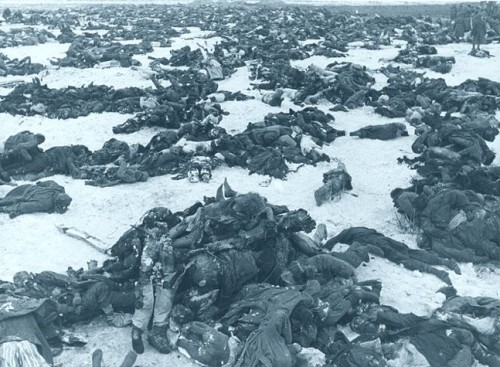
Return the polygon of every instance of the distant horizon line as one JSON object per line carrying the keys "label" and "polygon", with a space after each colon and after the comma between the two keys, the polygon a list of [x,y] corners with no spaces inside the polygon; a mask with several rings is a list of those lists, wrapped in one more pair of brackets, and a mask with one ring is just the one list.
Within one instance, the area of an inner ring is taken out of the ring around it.
{"label": "distant horizon line", "polygon": [[[288,4],[299,5],[322,6],[401,6],[424,5],[451,5],[461,3],[475,3],[488,2],[483,0],[454,1],[452,0],[376,0],[317,0],[310,1],[306,0],[3,0],[0,7],[11,6],[34,5],[40,6],[57,4],[62,5],[94,3],[100,3],[105,4],[116,3],[129,4],[127,3],[140,4],[146,4],[185,5],[196,3],[211,3],[215,4],[219,2],[256,4],[261,3],[279,4],[281,2]],[[498,3],[500,1],[492,1]]]}

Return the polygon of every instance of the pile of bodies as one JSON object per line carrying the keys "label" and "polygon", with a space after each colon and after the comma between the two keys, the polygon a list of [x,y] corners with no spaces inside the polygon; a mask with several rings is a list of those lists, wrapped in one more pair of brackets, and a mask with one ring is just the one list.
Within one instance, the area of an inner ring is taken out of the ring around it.
{"label": "pile of bodies", "polygon": [[[145,110],[139,113],[134,117],[119,125],[113,128],[113,133],[131,133],[137,131],[146,126],[156,126],[168,128],[179,128],[181,123],[188,122],[194,119],[203,120],[209,113],[218,116],[222,114],[221,106],[210,101],[203,101],[211,94],[217,92],[218,86],[208,75],[203,73],[198,68],[191,68],[185,71],[179,71],[163,72],[152,78],[157,88],[152,95],[153,99],[148,103],[145,104]],[[172,84],[164,89],[158,82],[163,79],[167,80]]]}
{"label": "pile of bodies", "polygon": [[249,168],[250,172],[263,174],[278,178],[284,178],[290,169],[285,161],[301,164],[315,164],[321,161],[329,161],[330,157],[321,151],[321,145],[333,142],[339,136],[345,135],[345,131],[336,130],[329,123],[334,121],[333,116],[324,113],[316,108],[307,108],[297,112],[291,110],[289,113],[268,114],[262,123],[249,124],[244,132],[232,136],[226,134],[212,143],[213,150],[223,156],[226,163],[230,166],[236,165]]}
{"label": "pile of bodies", "polygon": [[[143,336],[152,317],[152,326],[148,333],[148,342],[164,354],[176,347],[198,362],[208,365],[260,366],[263,358],[270,366],[290,366],[308,361],[310,348],[321,350],[326,365],[349,366],[365,366],[376,361],[378,366],[387,366],[391,360],[406,364],[412,358],[420,358],[433,366],[442,366],[461,358],[469,361],[463,366],[471,366],[475,359],[490,366],[498,365],[499,360],[494,351],[499,329],[486,330],[477,326],[476,321],[495,317],[500,301],[486,298],[453,297],[453,287],[442,288],[449,298],[432,316],[426,317],[400,313],[391,307],[380,305],[379,300],[382,284],[377,281],[356,282],[354,269],[369,260],[369,253],[377,254],[406,267],[432,273],[449,283],[446,272],[429,265],[445,265],[459,272],[457,264],[425,250],[413,250],[368,228],[350,228],[321,245],[326,237],[325,226],[318,225],[313,236],[308,235],[317,225],[303,209],[292,211],[284,206],[274,205],[258,194],[237,194],[224,182],[215,196],[175,214],[166,208],[153,208],[143,216],[142,223],[125,232],[111,250],[113,257],[100,267],[90,266],[88,271],[69,269],[67,274],[44,272],[37,274],[17,273],[13,282],[0,284],[0,302],[16,304],[2,314],[0,325],[12,328],[22,321],[17,315],[35,315],[42,310],[57,310],[66,324],[90,319],[101,314],[111,326],[122,327],[132,323],[132,345],[136,353],[144,353]],[[53,333],[54,317],[33,318],[27,330],[44,330],[29,341],[38,346],[54,345],[61,336]],[[349,325],[360,337],[350,341],[340,330]],[[339,242],[351,245],[345,252],[327,251]],[[23,305],[19,303],[20,297],[29,297],[31,303]]]}
{"label": "pile of bodies", "polygon": [[[133,40],[140,39],[144,42],[158,42],[161,47],[167,47],[171,45],[169,39],[172,37],[177,37],[181,34],[176,30],[166,26],[165,17],[161,23],[157,22],[150,18],[146,14],[145,18],[129,19],[129,23],[133,24],[120,24],[115,27],[109,28],[107,23],[103,26],[109,31],[103,36],[107,39],[114,39]],[[183,32],[187,32],[185,29]]]}
{"label": "pile of bodies", "polygon": [[461,261],[484,262],[499,259],[500,238],[497,232],[499,207],[497,167],[489,167],[496,156],[487,145],[485,140],[493,141],[498,133],[498,121],[484,112],[467,115],[461,118],[449,118],[442,121],[432,119],[429,125],[425,124],[419,128],[421,134],[412,146],[413,152],[421,154],[413,159],[403,158],[402,160],[412,165],[423,178],[416,179],[412,187],[404,190],[399,189],[392,192],[396,206],[417,228],[421,228],[424,235],[420,244],[425,248],[431,248],[441,256]]}
{"label": "pile of bodies", "polygon": [[[176,132],[159,133],[146,147],[140,145],[131,147],[126,143],[115,139],[111,139],[105,143],[102,148],[93,152],[83,145],[60,146],[53,147],[44,151],[37,146],[44,141],[43,135],[25,131],[8,138],[5,144],[5,152],[0,155],[0,183],[10,183],[11,177],[34,180],[57,174],[68,175],[76,179],[86,179],[89,185],[105,187],[126,183],[132,183],[146,181],[148,177],[169,174],[182,174],[186,177],[195,159],[194,152],[183,152],[181,147],[169,149],[179,138]],[[215,158],[206,162],[210,168],[214,168]]]}
{"label": "pile of bodies", "polygon": [[329,161],[330,157],[321,151],[321,146],[334,141],[338,137],[346,133],[335,129],[328,124],[334,120],[332,116],[326,114],[315,108],[308,108],[297,112],[269,114],[263,122],[250,124],[244,132],[231,136],[222,128],[218,126],[219,120],[214,114],[209,114],[201,121],[194,120],[183,124],[179,129],[169,129],[154,136],[146,146],[138,145],[131,147],[126,143],[113,138],[106,142],[101,149],[91,152],[86,146],[78,145],[52,147],[44,151],[38,146],[46,140],[43,135],[25,131],[8,138],[4,147],[4,153],[0,155],[0,183],[9,183],[12,177],[34,180],[56,174],[62,174],[81,179],[86,179],[88,184],[102,187],[120,184],[146,181],[148,177],[169,174],[176,174],[178,178],[187,177],[191,169],[200,165],[205,167],[209,172],[223,161],[230,166],[236,165],[248,168],[251,173],[257,173],[279,178],[284,178],[290,169],[286,162],[301,164],[315,164],[321,161]]}
{"label": "pile of bodies", "polygon": [[20,84],[11,92],[0,101],[0,112],[6,112],[15,115],[24,115],[28,116],[43,115],[52,118],[62,119],[75,118],[93,113],[110,112],[131,113],[141,111],[140,98],[148,95],[147,91],[137,88],[125,88],[116,90],[112,87],[101,85],[91,85],[84,87],[68,87],[60,89],[52,89],[42,84],[39,79],[35,78],[32,83]]}
{"label": "pile of bodies", "polygon": [[30,57],[27,57],[20,60],[18,59],[10,59],[5,55],[0,53],[0,76],[15,75],[23,75],[36,74],[40,72],[46,68],[43,65],[38,63],[32,63]]}
{"label": "pile of bodies", "polygon": [[141,65],[138,61],[131,59],[134,54],[145,54],[154,50],[149,42],[143,42],[139,44],[126,45],[116,42],[103,39],[100,35],[89,34],[83,36],[75,37],[72,41],[65,58],[51,62],[56,65],[66,67],[89,68],[101,63],[114,60],[117,61],[119,66],[124,67],[128,67],[134,65]]}
{"label": "pile of bodies", "polygon": [[333,103],[345,105],[349,108],[361,107],[365,101],[365,94],[368,92],[369,88],[375,81],[371,76],[366,73],[366,69],[362,66],[350,63],[333,64],[328,65],[326,69],[321,69],[311,65],[306,71],[301,71],[292,67],[276,63],[273,67],[266,67],[265,63],[256,65],[252,70],[252,79],[264,79],[257,86],[262,89],[274,89],[278,86],[285,88],[290,88],[298,90],[294,98],[294,103],[299,103],[316,104],[320,98],[324,98]]}
{"label": "pile of bodies", "polygon": [[29,46],[34,45],[43,44],[47,42],[56,38],[53,34],[43,29],[38,29],[29,27],[27,28],[11,28],[8,32],[0,31],[0,48],[4,48],[20,46]]}
{"label": "pile of bodies", "polygon": [[451,71],[452,65],[456,62],[454,57],[434,56],[438,53],[435,47],[426,45],[408,45],[406,49],[399,51],[398,56],[392,61],[408,64],[412,64],[418,68],[428,68],[432,70],[443,74]]}
{"label": "pile of bodies", "polygon": [[373,105],[376,113],[390,118],[401,117],[406,117],[408,110],[417,107],[428,111],[429,116],[437,115],[438,119],[441,111],[451,114],[457,112],[467,114],[480,111],[492,114],[497,110],[500,100],[498,92],[498,83],[487,79],[481,78],[477,80],[468,80],[455,87],[449,87],[443,79],[431,79],[413,71],[407,71],[399,67],[389,66],[382,71],[388,76],[388,85],[379,91],[370,89],[370,100],[365,100],[367,105]]}
{"label": "pile of bodies", "polygon": [[167,64],[173,66],[189,66],[193,64],[200,63],[204,58],[202,53],[200,49],[191,50],[190,46],[186,46],[178,50],[172,50],[170,59],[169,59]]}
{"label": "pile of bodies", "polygon": [[[290,66],[290,60],[304,58],[315,52],[313,44],[308,46],[312,49],[309,53],[302,51],[299,42],[311,37],[322,37],[326,39],[318,42],[319,47],[342,51],[346,51],[347,42],[366,40],[368,32],[373,39],[380,38],[379,30],[392,27],[412,27],[421,34],[435,30],[434,25],[430,26],[428,20],[418,21],[412,18],[370,18],[366,20],[361,17],[350,16],[346,26],[346,15],[336,15],[323,8],[319,14],[310,14],[310,10],[287,9],[293,16],[297,32],[290,33],[290,24],[272,7],[262,12],[247,6],[242,8],[245,20],[240,27],[228,27],[217,21],[223,19],[236,21],[241,18],[232,7],[221,7],[218,13],[212,13],[212,23],[197,22],[195,15],[203,19],[212,8],[193,8],[190,14],[183,8],[173,8],[166,12],[157,12],[153,9],[138,9],[144,19],[153,19],[149,27],[157,33],[157,24],[166,25],[163,38],[179,34],[167,26],[200,26],[204,30],[213,31],[225,37],[215,48],[214,59],[222,67],[224,76],[236,66],[244,65],[245,61],[259,60],[251,74],[258,82],[259,88],[272,89],[283,87],[297,89],[296,103],[315,103],[322,97],[350,108],[360,107],[365,103],[371,104],[379,103],[376,99],[377,93],[369,88],[374,81],[360,66],[349,64],[333,64],[325,70],[314,68],[304,72]],[[111,30],[108,35],[100,36],[89,34],[75,38],[68,24],[79,23],[72,12],[66,25],[49,14],[34,12],[40,23],[61,27],[64,38],[69,38],[73,41],[66,58],[58,61],[62,65],[89,67],[103,61],[117,61],[121,66],[133,64],[132,55],[151,51],[149,32],[135,36],[143,41],[137,45],[122,45],[115,42],[113,36],[131,40],[130,28],[139,27],[138,21],[121,21],[113,17],[112,23],[104,22],[105,17],[117,9],[106,8],[100,12],[91,12],[88,28],[99,28]],[[175,52],[167,63],[199,67],[201,52],[197,50],[182,49]],[[195,75],[196,85],[187,89],[203,100],[206,91],[213,91],[213,87]],[[135,124],[125,124],[124,128],[116,128],[117,132],[135,131],[147,117],[137,116]],[[431,58],[419,58],[419,66],[435,67],[435,56]],[[419,54],[433,53],[433,49],[425,45],[415,46]],[[279,21],[272,26],[258,21],[276,16]],[[378,108],[391,116],[402,115],[392,111],[392,106]],[[335,38],[325,33],[325,29],[336,29]],[[446,69],[450,64],[445,60],[444,64],[438,60],[438,70],[442,66]],[[174,74],[177,79],[182,75],[193,74],[193,71]],[[314,26],[307,19],[311,16],[318,21]],[[171,17],[175,12],[178,16],[176,23]],[[366,28],[366,32],[359,32],[360,25]],[[124,8],[119,10],[126,15],[129,9]],[[160,75],[159,78],[171,79],[167,76]],[[1,110],[13,112],[12,108]]]}
{"label": "pile of bodies", "polygon": [[[494,261],[498,261],[500,253],[499,213],[500,203],[498,199],[498,167],[490,166],[495,159],[495,155],[486,142],[493,142],[499,131],[500,124],[493,114],[499,94],[498,83],[485,79],[480,79],[476,81],[468,80],[455,88],[450,88],[441,80],[434,81],[425,80],[411,92],[418,95],[420,106],[407,110],[406,120],[416,127],[417,138],[412,146],[413,152],[419,155],[409,160],[406,156],[399,160],[409,164],[416,169],[421,178],[415,178],[412,187],[404,189],[398,188],[392,192],[393,200],[399,212],[411,222],[412,226],[421,230],[422,234],[419,241],[419,246],[436,252],[440,257],[476,263]],[[460,110],[460,115],[453,114]]]}

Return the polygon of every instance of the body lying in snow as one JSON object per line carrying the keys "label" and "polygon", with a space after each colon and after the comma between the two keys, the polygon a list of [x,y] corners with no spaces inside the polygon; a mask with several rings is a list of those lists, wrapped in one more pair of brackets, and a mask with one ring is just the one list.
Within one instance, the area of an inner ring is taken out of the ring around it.
{"label": "body lying in snow", "polygon": [[33,185],[28,184],[19,186],[9,192],[4,198],[0,199],[0,212],[8,213],[11,219],[20,215],[38,212],[42,212],[53,213],[53,212],[62,213],[66,211],[72,200],[70,196],[66,194],[64,188],[53,181],[43,181]]}
{"label": "body lying in snow", "polygon": [[378,125],[370,125],[362,128],[356,131],[350,133],[350,136],[357,136],[362,139],[366,138],[370,139],[387,140],[394,139],[401,136],[409,136],[405,125],[401,123],[388,123],[390,124]]}

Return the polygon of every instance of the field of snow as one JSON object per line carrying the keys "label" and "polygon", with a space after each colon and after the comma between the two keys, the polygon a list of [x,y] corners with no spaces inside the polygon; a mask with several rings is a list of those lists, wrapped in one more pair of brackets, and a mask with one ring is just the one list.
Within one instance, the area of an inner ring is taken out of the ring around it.
{"label": "field of snow", "polygon": [[[389,141],[361,140],[355,137],[341,137],[323,150],[337,161],[343,162],[353,179],[353,195],[345,194],[339,200],[317,207],[312,193],[322,184],[322,173],[334,166],[335,162],[303,167],[283,181],[257,175],[249,175],[247,170],[222,166],[214,170],[212,182],[191,184],[186,180],[176,181],[167,176],[153,178],[143,183],[106,188],[86,186],[83,181],[55,175],[54,180],[64,186],[73,201],[67,213],[60,215],[35,214],[21,216],[12,220],[0,213],[0,279],[10,280],[15,272],[22,270],[34,272],[49,270],[64,272],[68,266],[84,268],[90,259],[105,260],[105,256],[83,243],[59,233],[55,225],[74,226],[95,236],[111,245],[132,225],[137,224],[145,211],[156,206],[165,206],[174,211],[181,210],[205,196],[212,196],[225,177],[237,192],[259,192],[272,203],[306,209],[318,223],[325,223],[330,236],[350,226],[370,227],[416,248],[415,235],[405,231],[397,218],[389,193],[396,187],[406,187],[415,173],[405,165],[398,165],[396,158],[411,154],[411,144],[415,138],[412,126],[407,126],[411,136]],[[1,115],[0,142],[15,133],[26,130],[44,134],[46,138],[42,148],[66,144],[85,144],[92,150],[100,148],[105,141],[113,137],[112,126],[123,122],[131,116],[112,113],[65,120],[53,120],[38,116],[32,117]],[[444,296],[435,292],[444,285],[432,275],[409,271],[383,259],[374,258],[356,271],[360,280],[381,279],[383,286],[381,302],[396,307],[399,311],[427,315],[442,303]],[[107,366],[116,366],[130,347],[129,328],[119,330],[107,327],[100,318],[88,325],[76,329],[89,340],[87,347],[66,351],[56,360],[66,367],[89,366],[91,350],[102,347]],[[120,68],[75,70],[49,66],[39,77],[51,87],[57,88],[69,85],[106,84],[118,87],[133,86],[146,87],[151,85],[138,70]],[[500,58],[480,59],[467,56],[470,44],[437,46],[440,55],[453,56],[458,60],[450,74],[443,75],[427,72],[430,77],[444,77],[449,84],[456,85],[469,78],[485,77],[500,82]],[[500,270],[461,263],[462,275],[449,274],[460,295],[500,297]],[[230,113],[220,124],[230,132],[242,131],[249,122],[261,121],[267,113],[298,108],[286,99],[281,108],[267,106],[257,99],[244,102],[224,102],[221,107]],[[364,64],[377,79],[377,85],[383,86],[386,78],[376,70],[397,54],[398,49],[392,46],[375,51],[352,47],[344,60]],[[370,124],[383,124],[391,121],[404,122],[402,118],[391,120],[374,114],[372,108],[365,107],[345,113],[336,111],[334,127],[349,132]],[[49,65],[49,58],[62,56],[68,45],[49,44],[0,50],[10,57],[32,56],[33,61]],[[149,349],[136,361],[139,366],[191,366],[190,362],[176,353],[166,357]],[[244,66],[230,78],[219,83],[219,89],[242,92],[258,96],[259,92],[250,90],[249,71]],[[205,41],[209,46],[219,38],[200,39],[203,33],[195,31],[188,36],[175,41],[171,48],[155,48],[152,56],[168,56],[170,50],[189,44],[192,48]],[[131,143],[147,143],[157,130],[145,129],[134,134],[115,137]],[[294,62],[297,67],[306,67],[312,63],[322,67],[335,60],[319,57]],[[500,56],[500,44],[485,47],[494,55]],[[490,145],[495,152],[500,153],[500,139]],[[12,188],[0,185],[0,198]],[[332,106],[324,102],[319,107],[325,111]],[[23,78],[0,78],[0,84],[15,79]],[[4,95],[10,89],[1,87],[0,94]]]}

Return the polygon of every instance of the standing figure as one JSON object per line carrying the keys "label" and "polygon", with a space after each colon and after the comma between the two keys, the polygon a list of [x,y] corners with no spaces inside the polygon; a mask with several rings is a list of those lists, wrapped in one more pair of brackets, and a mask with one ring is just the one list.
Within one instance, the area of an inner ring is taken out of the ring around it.
{"label": "standing figure", "polygon": [[482,12],[478,12],[472,19],[472,28],[471,32],[472,40],[472,51],[476,51],[476,44],[477,46],[477,50],[480,50],[480,45],[485,43],[487,27],[486,22],[484,18],[484,14]]}

